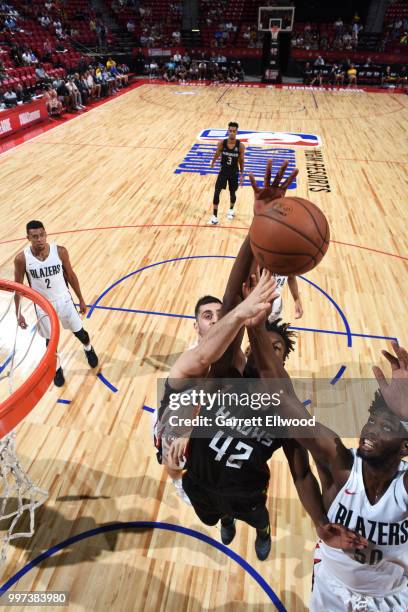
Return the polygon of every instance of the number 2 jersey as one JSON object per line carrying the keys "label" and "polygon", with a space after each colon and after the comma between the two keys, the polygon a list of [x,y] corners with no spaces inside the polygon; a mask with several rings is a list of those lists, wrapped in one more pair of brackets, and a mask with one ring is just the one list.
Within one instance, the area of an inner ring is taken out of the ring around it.
{"label": "number 2 jersey", "polygon": [[54,243],[49,243],[49,255],[43,262],[33,255],[30,246],[26,247],[24,251],[26,266],[26,273],[28,280],[30,286],[52,302],[56,302],[66,297],[71,298],[64,274],[63,265],[58,253],[58,246]]}
{"label": "number 2 jersey", "polygon": [[362,460],[353,448],[354,462],[349,478],[332,503],[328,513],[329,520],[334,523],[339,523],[359,533],[369,541],[368,547],[359,551],[344,552],[339,549],[332,548],[321,542],[319,549],[322,564],[327,572],[350,589],[356,592],[373,596],[384,597],[401,587],[408,578],[408,495],[404,483],[404,476],[408,469],[408,462],[401,461],[397,474],[382,497],[373,505],[369,502],[365,490],[362,469]]}

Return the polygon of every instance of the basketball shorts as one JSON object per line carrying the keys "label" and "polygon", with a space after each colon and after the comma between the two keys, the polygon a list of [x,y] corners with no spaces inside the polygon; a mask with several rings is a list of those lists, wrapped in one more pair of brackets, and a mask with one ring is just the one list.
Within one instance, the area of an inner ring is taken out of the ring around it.
{"label": "basketball shorts", "polygon": [[192,480],[186,472],[183,476],[183,488],[188,496],[197,515],[204,524],[211,525],[215,525],[223,516],[229,516],[247,523],[252,527],[263,529],[269,524],[269,515],[266,505],[266,492],[260,492],[253,495],[244,496],[226,495],[220,495],[205,488]]}
{"label": "basketball shorts", "polygon": [[348,588],[343,584],[338,581],[325,570],[323,562],[315,563],[314,570],[314,580],[312,593],[309,608],[310,612],[353,612],[359,610],[366,612],[407,612],[408,608],[408,581],[397,591],[383,597],[366,595],[360,594]]}
{"label": "basketball shorts", "polygon": [[[81,330],[83,326],[83,324],[70,295],[69,295],[54,302],[51,302],[63,327],[75,333]],[[51,335],[51,327],[49,318],[39,306],[36,306],[37,315],[40,320],[39,325],[39,332],[42,337],[49,339]]]}
{"label": "basketball shorts", "polygon": [[218,175],[215,186],[215,189],[221,190],[226,189],[228,183],[229,191],[233,192],[237,191],[238,187],[238,174],[230,176],[223,174],[221,171]]}

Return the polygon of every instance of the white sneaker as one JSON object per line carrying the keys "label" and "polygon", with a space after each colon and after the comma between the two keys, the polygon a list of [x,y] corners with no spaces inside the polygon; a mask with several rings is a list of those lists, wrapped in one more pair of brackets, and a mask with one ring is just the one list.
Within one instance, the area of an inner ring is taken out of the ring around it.
{"label": "white sneaker", "polygon": [[235,213],[234,209],[229,209],[228,213],[227,214],[227,218],[230,220],[234,219],[235,215]]}
{"label": "white sneaker", "polygon": [[186,493],[185,492],[182,486],[182,480],[181,478],[179,479],[173,479],[172,481],[175,488],[178,496],[188,505],[192,505],[190,500]]}
{"label": "white sneaker", "polygon": [[207,224],[211,225],[215,225],[218,224],[218,219],[214,214],[210,219]]}

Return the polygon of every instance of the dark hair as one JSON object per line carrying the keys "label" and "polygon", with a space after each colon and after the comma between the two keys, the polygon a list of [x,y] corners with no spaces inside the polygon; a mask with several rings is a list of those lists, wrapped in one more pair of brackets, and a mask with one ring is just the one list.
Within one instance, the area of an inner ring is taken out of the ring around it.
{"label": "dark hair", "polygon": [[222,302],[220,299],[210,295],[207,295],[202,297],[197,301],[194,312],[196,320],[197,319],[198,319],[199,310],[201,306],[206,305],[212,303],[217,303],[222,304]]}
{"label": "dark hair", "polygon": [[45,229],[43,223],[37,220],[33,220],[29,222],[28,222],[26,226],[26,232],[28,236],[29,230],[40,229]]}
{"label": "dark hair", "polygon": [[268,332],[274,332],[280,335],[284,341],[285,346],[284,361],[294,349],[295,345],[296,332],[289,331],[290,323],[282,323],[282,319],[278,318],[272,322],[266,321],[265,325]]}
{"label": "dark hair", "polygon": [[[399,420],[398,416],[393,413],[390,409],[385,401],[384,397],[382,395],[380,390],[377,390],[374,395],[372,402],[369,408],[369,413],[372,414],[376,412],[382,411],[387,412],[396,419]],[[400,422],[400,428],[403,429],[405,435],[402,436],[402,439],[408,439],[408,433]]]}
{"label": "dark hair", "polygon": [[228,127],[236,127],[238,130],[238,126],[239,127],[237,122],[229,122]]}

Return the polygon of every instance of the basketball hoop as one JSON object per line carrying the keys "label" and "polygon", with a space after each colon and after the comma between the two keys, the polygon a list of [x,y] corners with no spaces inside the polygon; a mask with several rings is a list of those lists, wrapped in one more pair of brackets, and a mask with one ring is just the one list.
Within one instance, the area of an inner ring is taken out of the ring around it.
{"label": "basketball hoop", "polygon": [[[0,380],[7,378],[9,382],[10,396],[0,403],[0,484],[1,490],[0,521],[11,519],[9,527],[4,529],[5,534],[0,537],[0,562],[5,561],[7,548],[10,541],[20,537],[31,537],[34,532],[34,510],[44,503],[48,497],[48,492],[35,486],[18,459],[15,449],[15,434],[13,430],[34,407],[45,393],[52,381],[55,374],[57,361],[57,349],[59,338],[59,322],[56,312],[47,299],[29,287],[15,282],[0,279],[0,290],[24,297],[38,305],[45,314],[37,320],[34,330],[36,333],[41,318],[48,316],[50,321],[51,335],[46,351],[39,363],[25,381],[14,391],[12,390],[13,374],[26,358],[31,347],[33,338],[21,361],[15,362],[18,326],[17,320],[12,353],[0,369],[1,373],[10,362],[9,372],[1,376]],[[16,531],[16,526],[26,510],[29,514],[30,519],[28,531]],[[6,316],[12,316],[13,294],[6,310],[0,318],[0,322],[8,326],[13,321],[7,321]],[[17,503],[17,508],[8,508],[9,502]]]}
{"label": "basketball hoop", "polygon": [[278,36],[280,31],[280,28],[278,27],[271,27],[270,30],[271,35],[271,39],[272,41],[276,41],[278,40]]}

